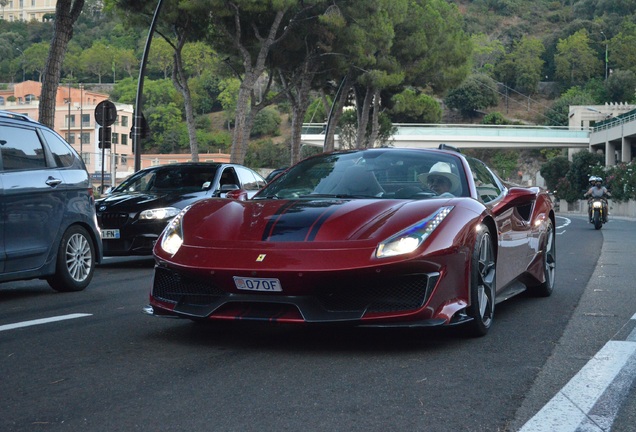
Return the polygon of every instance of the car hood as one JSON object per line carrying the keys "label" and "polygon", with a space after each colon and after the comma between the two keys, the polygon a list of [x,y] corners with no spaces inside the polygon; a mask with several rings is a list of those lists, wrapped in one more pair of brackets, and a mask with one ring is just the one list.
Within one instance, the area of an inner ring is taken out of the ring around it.
{"label": "car hood", "polygon": [[428,217],[443,206],[451,205],[454,200],[442,199],[416,201],[367,199],[263,200],[239,201],[222,199],[198,201],[185,215],[183,222],[185,243],[194,246],[208,247],[212,245],[222,246],[223,242],[321,242],[369,240],[388,237]]}
{"label": "car hood", "polygon": [[110,211],[127,212],[138,211],[146,209],[170,206],[174,206],[178,208],[182,208],[192,201],[198,199],[202,198],[201,194],[193,193],[184,194],[164,193],[116,193],[100,199],[96,201],[96,207],[98,214],[105,211],[112,212]]}

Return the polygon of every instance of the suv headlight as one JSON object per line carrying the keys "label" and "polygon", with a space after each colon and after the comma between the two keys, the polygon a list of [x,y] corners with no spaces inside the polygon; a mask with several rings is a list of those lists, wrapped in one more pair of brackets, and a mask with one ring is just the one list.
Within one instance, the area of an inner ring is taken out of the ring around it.
{"label": "suv headlight", "polygon": [[179,214],[180,209],[172,207],[167,207],[163,208],[149,209],[141,212],[139,218],[141,220],[159,220],[171,218]]}
{"label": "suv headlight", "polygon": [[380,243],[376,250],[376,257],[381,258],[390,257],[409,253],[415,251],[430,235],[434,231],[450,212],[454,206],[447,207],[443,207],[429,217],[415,224],[392,237]]}
{"label": "suv headlight", "polygon": [[188,206],[179,212],[179,213],[167,226],[164,230],[160,245],[164,251],[172,255],[176,254],[183,242],[183,228],[182,223],[184,215],[190,208],[192,206]]}

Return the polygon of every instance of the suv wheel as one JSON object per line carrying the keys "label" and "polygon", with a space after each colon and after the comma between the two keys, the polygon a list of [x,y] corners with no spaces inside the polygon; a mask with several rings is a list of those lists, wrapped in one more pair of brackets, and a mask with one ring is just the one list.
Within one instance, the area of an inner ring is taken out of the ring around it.
{"label": "suv wheel", "polygon": [[46,280],[54,290],[62,292],[80,291],[87,287],[91,280],[95,269],[95,247],[92,239],[86,230],[80,226],[71,226],[64,234],[57,253],[56,270],[55,274]]}

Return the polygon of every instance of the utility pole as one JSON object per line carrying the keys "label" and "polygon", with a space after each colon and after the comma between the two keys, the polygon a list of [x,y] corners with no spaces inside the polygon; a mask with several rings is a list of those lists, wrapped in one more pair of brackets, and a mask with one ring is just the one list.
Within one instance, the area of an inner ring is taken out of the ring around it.
{"label": "utility pole", "polygon": [[600,33],[604,38],[605,44],[605,80],[609,79],[608,78],[608,40],[606,36],[602,30]]}

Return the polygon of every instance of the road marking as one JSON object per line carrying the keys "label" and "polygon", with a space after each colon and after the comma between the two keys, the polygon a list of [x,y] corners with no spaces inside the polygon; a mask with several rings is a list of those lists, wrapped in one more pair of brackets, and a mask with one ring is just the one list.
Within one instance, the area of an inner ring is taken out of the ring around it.
{"label": "road marking", "polygon": [[518,432],[574,432],[578,430],[593,431],[603,431],[614,422],[615,417],[634,379],[634,369],[636,369],[636,343],[627,341],[610,341],[533,417]]}
{"label": "road marking", "polygon": [[10,330],[25,327],[66,320],[84,317],[93,315],[92,314],[78,313],[66,315],[47,318],[33,320],[0,326],[0,331]]}
{"label": "road marking", "polygon": [[563,229],[563,231],[555,233],[558,235],[564,234],[565,232],[565,228],[571,223],[571,219],[561,216],[557,216],[556,218],[557,220],[562,219],[563,219],[564,222],[560,225],[558,225],[556,226],[556,230]]}

